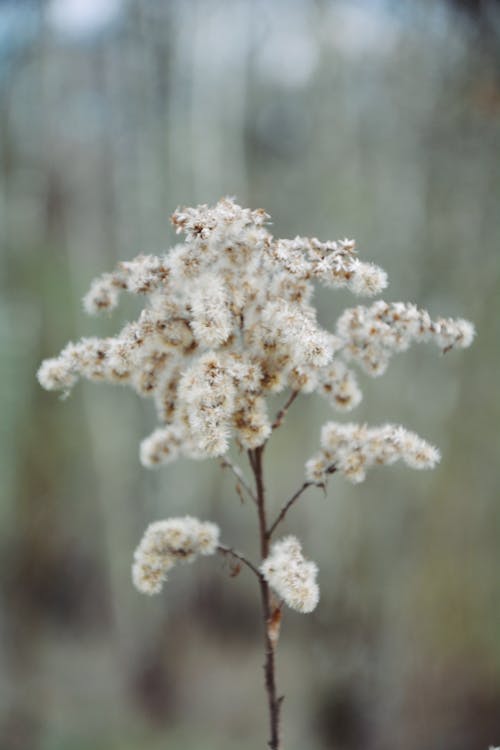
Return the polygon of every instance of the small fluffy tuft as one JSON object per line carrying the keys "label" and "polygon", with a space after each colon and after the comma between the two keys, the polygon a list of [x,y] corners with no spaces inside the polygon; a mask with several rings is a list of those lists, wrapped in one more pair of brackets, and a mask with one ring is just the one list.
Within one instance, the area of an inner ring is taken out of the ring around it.
{"label": "small fluffy tuft", "polygon": [[307,560],[303,557],[300,543],[296,537],[288,536],[273,544],[270,555],[261,564],[260,571],[273,590],[281,597],[290,608],[302,613],[311,613],[316,607],[319,600],[319,590],[316,580],[318,570],[315,563]]}
{"label": "small fluffy tuft", "polygon": [[173,518],[152,523],[147,528],[139,545],[135,551],[132,569],[132,579],[135,586],[141,593],[152,594],[159,593],[170,569],[178,562],[193,562],[198,555],[213,555],[217,550],[220,530],[218,526],[210,522],[202,522],[195,518],[188,516],[181,518]]}
{"label": "small fluffy tuft", "polygon": [[390,424],[372,428],[352,423],[329,422],[323,426],[321,433],[321,452],[306,462],[306,476],[308,480],[318,484],[324,484],[331,473],[338,472],[354,484],[364,481],[368,469],[377,465],[390,465],[400,459],[408,466],[415,469],[433,469],[441,459],[437,449],[414,433],[400,426]]}

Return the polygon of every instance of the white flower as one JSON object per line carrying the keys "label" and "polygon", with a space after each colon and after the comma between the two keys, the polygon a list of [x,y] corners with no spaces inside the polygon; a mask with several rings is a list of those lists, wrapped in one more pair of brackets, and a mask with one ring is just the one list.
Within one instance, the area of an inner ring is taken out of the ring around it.
{"label": "white flower", "polygon": [[61,356],[57,358],[46,359],[38,369],[37,376],[41,386],[48,390],[61,390],[66,391],[71,389],[78,379],[72,369],[71,364],[66,357]]}
{"label": "white flower", "polygon": [[370,428],[359,424],[329,422],[323,426],[321,434],[321,453],[310,459],[306,464],[306,476],[308,480],[322,485],[331,473],[337,471],[354,484],[365,480],[367,469],[377,465],[389,465],[401,459],[410,467],[416,469],[433,469],[440,459],[439,451],[416,434],[396,425],[386,425]]}
{"label": "white flower", "polygon": [[316,578],[318,570],[315,563],[307,560],[303,557],[300,543],[296,537],[288,536],[273,544],[270,555],[264,560],[260,567],[261,573],[272,588],[286,603],[289,607],[303,613],[309,613],[315,609],[319,600],[319,589],[316,582]]}
{"label": "white flower", "polygon": [[106,274],[94,280],[91,285],[90,289],[83,299],[84,311],[91,315],[98,314],[104,310],[112,310],[117,306],[119,294],[119,285],[113,274]]}
{"label": "white flower", "polygon": [[361,263],[358,261],[354,267],[354,272],[351,280],[349,284],[349,288],[354,294],[359,295],[372,296],[378,293],[387,287],[388,283],[388,278],[385,271],[371,263]]}
{"label": "white flower", "polygon": [[[312,300],[315,282],[369,296],[378,293],[388,285],[385,271],[358,258],[353,239],[323,242],[315,238],[275,239],[267,229],[269,218],[265,211],[241,208],[232,198],[224,198],[211,208],[205,205],[177,210],[171,219],[177,232],[185,234],[185,241],[161,256],[141,255],[94,279],[84,300],[85,310],[92,314],[115,308],[122,291],[145,297],[145,305],[137,320],[127,324],[113,338],[86,338],[65,347],[58,357],[44,361],[37,374],[43,388],[69,392],[80,378],[129,385],[142,397],[153,399],[160,425],[141,445],[141,462],[151,468],[185,455],[196,458],[221,456],[228,450],[232,436],[240,448],[253,449],[263,445],[272,433],[267,411],[267,398],[287,388],[304,393],[318,392],[336,410],[351,411],[363,398],[351,362],[373,376],[382,375],[394,353],[406,350],[413,341],[434,341],[443,351],[472,344],[475,329],[467,320],[432,319],[428,313],[411,304],[378,302],[345,310],[337,321],[335,334],[320,326]],[[352,445],[353,434],[335,457],[336,468],[352,481],[361,481],[372,463],[389,463],[396,455],[415,468],[427,468],[439,460],[436,450],[414,440],[398,453],[387,438],[375,452],[362,442],[355,450]],[[307,474],[317,477],[331,466],[331,456],[325,454]]]}
{"label": "white flower", "polygon": [[190,326],[198,342],[208,347],[218,346],[226,342],[232,331],[232,318],[229,306],[229,300],[222,280],[214,274],[205,274],[200,278],[196,280],[195,287],[190,297],[190,304],[192,319]]}
{"label": "white flower", "polygon": [[173,461],[178,457],[182,438],[182,433],[178,427],[174,425],[170,425],[164,428],[158,428],[148,437],[141,442],[140,451],[140,455],[141,463],[146,467],[153,467]]}
{"label": "white flower", "polygon": [[390,304],[383,301],[378,301],[369,307],[360,306],[348,309],[342,314],[337,323],[336,333],[343,342],[342,352],[346,358],[357,362],[369,375],[376,376],[382,374],[393,354],[407,349],[413,341],[432,341],[445,351],[455,347],[466,348],[472,343],[475,332],[474,326],[469,322],[461,319],[439,319],[433,322],[427,311],[419,309],[413,304],[399,302]]}
{"label": "white flower", "polygon": [[347,367],[342,360],[336,359],[333,363],[320,370],[318,392],[325,397],[334,408],[340,411],[349,411],[356,407],[362,399],[362,394],[357,382],[354,372]]}
{"label": "white flower", "polygon": [[139,545],[134,554],[134,562],[132,568],[132,579],[137,589],[143,593],[152,594],[159,593],[170,569],[178,562],[193,562],[198,555],[213,555],[217,550],[220,530],[215,524],[208,522],[202,522],[195,518],[187,516],[182,518],[173,518],[153,523],[148,526]]}

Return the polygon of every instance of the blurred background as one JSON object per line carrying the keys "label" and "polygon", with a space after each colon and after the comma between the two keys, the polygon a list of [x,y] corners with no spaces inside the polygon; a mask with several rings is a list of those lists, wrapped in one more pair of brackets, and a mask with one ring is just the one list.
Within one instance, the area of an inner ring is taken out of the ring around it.
{"label": "blurred background", "polygon": [[[225,541],[256,556],[254,509],[238,500],[233,481],[213,463],[180,462],[153,473],[140,467],[137,444],[156,424],[152,406],[125,389],[83,384],[65,401],[40,389],[34,375],[41,360],[84,335],[109,335],[139,312],[129,300],[108,320],[85,319],[80,301],[93,277],[136,254],[164,251],[174,240],[168,217],[178,204],[212,203],[226,193],[272,214],[276,236],[356,237],[362,257],[382,265],[390,275],[386,299],[415,301],[433,313],[471,318],[479,331],[472,349],[443,356],[433,348],[417,347],[394,361],[384,379],[362,379],[365,399],[351,418],[372,423],[399,421],[439,446],[444,457],[437,471],[422,474],[398,467],[374,472],[357,488],[333,477],[326,498],[313,489],[288,518],[285,531],[298,534],[320,569],[321,604],[311,616],[285,612],[278,662],[286,750],[481,750],[500,743],[500,509],[498,479],[500,284],[500,8],[495,2],[292,0],[1,0],[0,5],[0,350],[0,748],[7,750],[252,750],[266,747],[267,728],[258,591],[245,570],[237,578],[215,557],[174,571],[161,597],[143,598],[130,582],[131,556],[148,522],[186,512],[220,523]],[[313,396],[296,403],[266,456],[270,504],[277,509],[303,481],[302,463],[316,451],[326,407]],[[332,328],[341,309],[355,303],[344,291],[318,294],[321,322]]]}

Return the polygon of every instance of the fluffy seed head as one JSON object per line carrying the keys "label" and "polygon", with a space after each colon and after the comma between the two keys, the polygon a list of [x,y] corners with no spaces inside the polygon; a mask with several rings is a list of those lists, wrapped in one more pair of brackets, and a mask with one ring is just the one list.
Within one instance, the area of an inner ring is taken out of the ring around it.
{"label": "fluffy seed head", "polygon": [[303,613],[309,613],[315,609],[319,600],[319,590],[316,580],[318,570],[315,563],[307,560],[303,557],[300,543],[295,536],[287,536],[273,545],[270,554],[261,565],[260,570],[265,579],[274,590],[286,603],[289,607]]}
{"label": "fluffy seed head", "polygon": [[[140,255],[95,279],[84,299],[84,308],[90,315],[116,308],[122,291],[144,297],[145,305],[137,320],[126,324],[114,338],[87,338],[65,347],[58,357],[44,361],[37,374],[42,387],[68,393],[79,378],[131,386],[139,396],[154,400],[160,425],[141,445],[140,455],[143,466],[156,467],[183,455],[194,458],[223,456],[233,437],[239,448],[252,449],[264,445],[271,432],[266,398],[287,388],[304,393],[319,392],[334,409],[347,412],[358,406],[362,396],[352,364],[373,376],[382,375],[395,352],[404,351],[413,341],[434,341],[443,351],[471,345],[475,329],[466,319],[432,319],[429,313],[411,304],[379,301],[347,309],[338,319],[334,334],[319,325],[312,299],[316,282],[331,288],[345,287],[357,295],[373,296],[387,287],[387,275],[381,268],[359,259],[353,239],[322,242],[314,238],[276,239],[268,230],[269,217],[265,211],[241,208],[232,198],[224,198],[212,207],[178,208],[171,221],[185,240],[163,255]],[[335,457],[340,469],[351,481],[361,481],[371,463],[388,463],[396,454],[388,437],[382,448],[347,450],[346,444]],[[430,448],[415,444],[400,456],[413,467],[428,467],[438,460]],[[318,462],[311,475],[319,476]]]}
{"label": "fluffy seed head", "polygon": [[195,518],[188,516],[181,518],[173,518],[153,523],[148,526],[141,541],[134,554],[134,562],[132,568],[132,575],[133,583],[140,592],[150,594],[159,593],[170,569],[178,562],[193,562],[198,555],[211,555],[216,552],[219,538],[219,527],[210,522],[202,522]]}

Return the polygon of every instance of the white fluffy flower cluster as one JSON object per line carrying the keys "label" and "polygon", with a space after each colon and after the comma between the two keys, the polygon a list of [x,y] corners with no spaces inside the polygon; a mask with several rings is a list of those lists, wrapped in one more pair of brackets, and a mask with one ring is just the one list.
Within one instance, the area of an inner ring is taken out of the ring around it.
{"label": "white fluffy flower cluster", "polygon": [[361,401],[361,392],[349,362],[360,364],[371,376],[383,372],[392,353],[406,348],[412,340],[432,339],[445,349],[471,344],[474,330],[470,322],[432,319],[412,305],[377,302],[370,307],[349,308],[339,319],[335,335],[319,326],[311,301],[315,281],[331,287],[346,287],[356,294],[374,295],[387,286],[387,274],[375,265],[359,261],[353,240],[322,242],[314,238],[275,239],[266,228],[269,218],[265,211],[244,209],[226,197],[215,206],[178,209],[171,219],[178,233],[184,233],[185,241],[161,256],[140,256],[95,280],[83,302],[89,314],[115,308],[122,290],[147,297],[147,303],[136,322],[127,324],[114,338],[88,338],[67,345],[58,357],[44,361],[37,375],[43,387],[69,392],[79,378],[131,385],[141,396],[153,398],[161,426],[142,442],[140,454],[143,465],[153,467],[170,461],[181,455],[197,458],[224,455],[232,436],[243,450],[262,446],[272,432],[265,397],[288,388],[305,393],[317,391],[337,410],[349,411]]}
{"label": "white fluffy flower cluster", "polygon": [[431,469],[440,461],[440,455],[438,450],[414,433],[407,430],[402,427],[390,424],[372,428],[357,424],[329,422],[323,426],[321,436],[321,452],[306,463],[306,476],[308,481],[320,484],[324,484],[329,474],[338,471],[347,479],[354,483],[359,483],[365,479],[367,469],[375,465],[389,465],[400,459],[410,467],[416,469]]}
{"label": "white fluffy flower cluster", "polygon": [[384,373],[391,357],[394,353],[407,350],[413,341],[432,341],[445,352],[455,347],[466,348],[472,343],[475,333],[474,326],[468,321],[461,319],[443,319],[431,320],[428,312],[417,308],[414,304],[400,303],[389,304],[380,300],[368,307],[360,306],[346,310],[337,321],[336,332],[342,342],[342,350],[346,358],[357,362],[369,375],[376,376]]}
{"label": "white fluffy flower cluster", "polygon": [[152,523],[148,526],[140,543],[135,552],[132,570],[132,579],[137,589],[143,593],[152,594],[159,593],[167,577],[167,572],[178,562],[193,562],[198,555],[213,555],[217,550],[220,532],[218,526],[210,522],[202,522],[195,518],[187,516],[182,518],[173,518]]}
{"label": "white fluffy flower cluster", "polygon": [[186,241],[161,257],[141,256],[94,281],[83,303],[89,314],[116,307],[121,290],[148,296],[148,304],[136,322],[125,326],[116,338],[87,338],[66,347],[57,358],[44,361],[37,374],[44,388],[69,391],[81,376],[93,380],[129,384],[141,395],[154,398],[162,426],[141,444],[141,461],[149,467],[170,461],[182,453],[192,457],[216,456],[225,453],[231,433],[242,447],[249,450],[263,444],[272,430],[266,408],[266,395],[289,387],[302,391],[321,390],[338,408],[351,408],[361,398],[353,376],[339,360],[333,369],[329,366],[340,341],[317,325],[315,309],[308,303],[313,291],[313,278],[333,286],[349,286],[358,293],[372,294],[386,285],[385,273],[356,259],[353,241],[322,243],[315,239],[275,240],[264,226],[269,218],[265,212],[243,209],[227,198],[214,206],[179,210],[172,216],[175,228],[186,235]]}
{"label": "white fluffy flower cluster", "polygon": [[288,536],[273,544],[270,555],[263,561],[260,567],[260,571],[270,586],[285,602],[291,608],[303,613],[309,613],[315,609],[319,600],[319,588],[316,582],[316,578],[318,570],[314,562],[306,560],[303,556],[300,542],[293,536]]}

